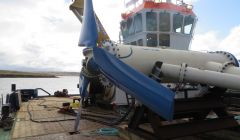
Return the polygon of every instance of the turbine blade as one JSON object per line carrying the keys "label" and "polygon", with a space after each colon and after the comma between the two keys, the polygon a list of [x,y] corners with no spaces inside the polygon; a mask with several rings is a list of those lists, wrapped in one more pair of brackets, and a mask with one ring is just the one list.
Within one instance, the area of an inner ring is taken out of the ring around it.
{"label": "turbine blade", "polygon": [[96,47],[96,42],[98,38],[98,34],[97,27],[95,19],[95,16],[93,8],[92,0],[85,0],[84,3],[83,21],[80,37],[78,45],[81,46],[92,47]]}

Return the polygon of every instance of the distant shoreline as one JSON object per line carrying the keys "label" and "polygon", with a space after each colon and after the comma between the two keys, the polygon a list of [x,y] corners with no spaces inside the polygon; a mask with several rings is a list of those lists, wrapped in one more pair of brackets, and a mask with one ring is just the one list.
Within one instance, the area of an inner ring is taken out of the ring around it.
{"label": "distant shoreline", "polygon": [[0,78],[58,78],[60,76],[79,76],[79,73],[77,72],[30,72],[16,71],[0,70]]}
{"label": "distant shoreline", "polygon": [[56,76],[44,76],[30,75],[1,75],[0,73],[0,78],[59,78]]}

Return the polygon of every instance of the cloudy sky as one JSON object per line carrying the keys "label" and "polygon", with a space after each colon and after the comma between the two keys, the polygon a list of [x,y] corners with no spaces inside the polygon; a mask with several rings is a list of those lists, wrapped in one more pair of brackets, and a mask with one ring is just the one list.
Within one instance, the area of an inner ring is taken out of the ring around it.
{"label": "cloudy sky", "polygon": [[[74,15],[69,9],[69,6],[72,2],[72,0],[0,0],[0,69],[21,70],[45,70],[76,71],[80,71],[82,55],[81,50],[77,45],[81,27],[80,23]],[[228,51],[234,54],[240,59],[240,19],[238,13],[240,2],[239,0],[187,0],[194,4],[194,10],[198,17],[198,21],[193,41],[191,47],[192,50],[205,51],[212,51],[221,50]],[[118,40],[119,30],[120,13],[123,11],[123,0],[93,0],[95,10],[108,33],[113,40]]]}

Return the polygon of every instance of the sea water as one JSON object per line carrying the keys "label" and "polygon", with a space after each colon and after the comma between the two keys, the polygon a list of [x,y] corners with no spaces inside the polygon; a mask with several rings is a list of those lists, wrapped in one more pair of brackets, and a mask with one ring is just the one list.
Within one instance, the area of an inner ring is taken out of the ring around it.
{"label": "sea water", "polygon": [[[0,78],[0,99],[2,94],[3,95],[5,100],[6,94],[11,93],[11,84],[16,84],[16,89],[30,89],[41,88],[47,91],[53,95],[55,91],[60,90],[67,89],[69,94],[79,94],[79,89],[78,91],[77,85],[79,82],[79,77],[77,76],[62,76],[58,78]],[[43,95],[47,95],[46,93],[39,90],[38,93],[39,96]]]}

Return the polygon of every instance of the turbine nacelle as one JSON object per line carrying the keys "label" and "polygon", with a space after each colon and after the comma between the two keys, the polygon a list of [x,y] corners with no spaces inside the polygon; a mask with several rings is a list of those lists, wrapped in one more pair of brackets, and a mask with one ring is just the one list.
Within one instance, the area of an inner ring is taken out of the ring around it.
{"label": "turbine nacelle", "polygon": [[[106,51],[113,55],[117,58],[122,61],[136,70],[141,72],[146,75],[151,75],[152,71],[155,66],[156,62],[162,62],[161,67],[158,67],[159,72],[161,73],[161,77],[158,78],[161,79],[161,83],[167,82],[174,83],[178,82],[185,83],[206,84],[210,86],[216,86],[226,88],[236,89],[240,89],[240,85],[236,82],[240,77],[240,70],[237,62],[235,57],[229,53],[225,52],[206,53],[191,51],[176,50],[172,50],[157,48],[142,47],[127,45],[109,45],[110,43],[104,46],[100,46]],[[93,53],[91,49],[86,49],[89,50],[84,53],[87,59],[94,61],[93,57]],[[219,77],[223,79],[233,81],[231,82],[219,82]],[[98,69],[98,66],[91,66],[91,70],[89,66],[89,72],[93,71],[94,68]],[[190,77],[187,75],[194,70],[194,74]],[[209,79],[218,79],[218,80],[212,81]],[[201,78],[206,76],[204,75],[209,75],[204,79]],[[198,74],[199,78],[196,78]],[[210,75],[215,75],[214,77]],[[195,78],[190,78],[194,76]]]}

